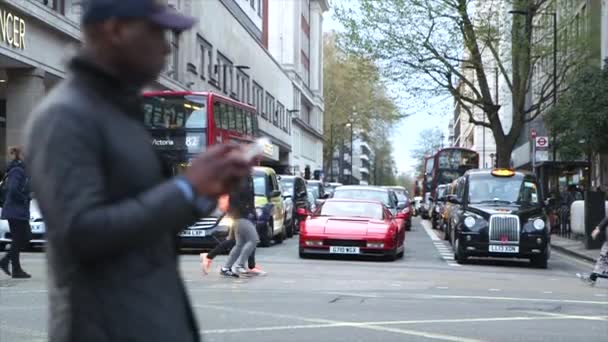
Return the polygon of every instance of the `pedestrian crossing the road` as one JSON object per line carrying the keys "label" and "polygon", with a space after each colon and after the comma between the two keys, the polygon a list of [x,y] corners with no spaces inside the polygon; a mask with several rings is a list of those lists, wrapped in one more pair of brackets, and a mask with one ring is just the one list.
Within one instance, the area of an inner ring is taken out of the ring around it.
{"label": "pedestrian crossing the road", "polygon": [[428,223],[428,221],[423,221],[422,225],[424,229],[431,239],[435,247],[439,253],[443,260],[445,260],[449,266],[460,267],[460,265],[455,261],[452,249],[448,242],[441,239],[437,236]]}

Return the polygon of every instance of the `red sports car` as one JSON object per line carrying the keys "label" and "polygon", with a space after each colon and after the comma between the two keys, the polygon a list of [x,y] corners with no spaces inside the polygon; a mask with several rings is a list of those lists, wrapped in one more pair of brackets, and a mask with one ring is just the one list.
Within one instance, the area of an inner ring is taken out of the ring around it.
{"label": "red sports car", "polygon": [[302,222],[299,240],[299,252],[301,258],[314,255],[345,255],[378,256],[393,260],[403,256],[404,252],[405,230],[399,228],[397,220],[381,202],[334,199],[328,199],[316,211],[308,216],[306,220]]}

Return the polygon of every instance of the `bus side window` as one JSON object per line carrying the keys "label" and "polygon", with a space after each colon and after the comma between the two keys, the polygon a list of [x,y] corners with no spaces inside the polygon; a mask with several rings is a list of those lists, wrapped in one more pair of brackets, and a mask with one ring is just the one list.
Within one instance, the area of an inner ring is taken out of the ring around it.
{"label": "bus side window", "polygon": [[245,123],[246,134],[251,136],[255,135],[253,134],[252,119],[252,113],[247,111],[244,111]]}
{"label": "bus side window", "polygon": [[258,121],[258,117],[256,113],[252,113],[252,125],[253,131],[251,135],[253,136],[257,136],[258,134],[258,128],[259,130]]}
{"label": "bus side window", "polygon": [[218,127],[217,128],[221,127],[221,122],[222,114],[221,110],[220,103],[216,101],[213,105],[213,113],[214,127]]}
{"label": "bus side window", "polygon": [[236,130],[236,115],[235,111],[236,109],[235,107],[231,105],[227,105],[227,109],[229,120],[228,124],[228,129],[232,130]]}
{"label": "bus side window", "polygon": [[245,134],[246,132],[244,125],[243,110],[240,108],[235,108],[235,112],[236,128],[237,132],[241,134]]}
{"label": "bus side window", "polygon": [[220,108],[221,106],[221,128],[224,129],[228,129],[229,127],[230,116],[228,111],[228,107],[225,103],[221,103]]}

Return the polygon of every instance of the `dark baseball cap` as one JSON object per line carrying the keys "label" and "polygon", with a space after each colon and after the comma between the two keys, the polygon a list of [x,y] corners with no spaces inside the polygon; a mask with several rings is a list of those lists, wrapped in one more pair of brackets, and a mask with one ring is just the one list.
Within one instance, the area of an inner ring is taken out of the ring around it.
{"label": "dark baseball cap", "polygon": [[162,27],[167,30],[182,31],[192,28],[197,21],[194,17],[183,15],[173,8],[167,5],[167,0],[85,0],[83,6],[82,25],[105,21],[112,18],[137,19],[145,19]]}

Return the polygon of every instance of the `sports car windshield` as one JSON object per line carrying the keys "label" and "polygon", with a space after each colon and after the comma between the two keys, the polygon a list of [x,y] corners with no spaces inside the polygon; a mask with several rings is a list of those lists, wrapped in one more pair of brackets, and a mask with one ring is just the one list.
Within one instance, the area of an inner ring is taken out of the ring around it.
{"label": "sports car windshield", "polygon": [[338,188],[335,192],[333,198],[340,199],[366,200],[373,201],[378,201],[390,207],[389,201],[389,197],[386,191],[383,191],[371,189],[342,189]]}
{"label": "sports car windshield", "polygon": [[383,218],[383,211],[381,203],[353,202],[347,202],[331,201],[323,204],[318,214],[318,215],[323,216],[353,217],[359,217],[380,220]]}
{"label": "sports car windshield", "polygon": [[535,205],[539,203],[539,196],[536,183],[524,179],[522,176],[516,175],[512,177],[497,177],[490,174],[470,175],[468,194],[469,196],[469,203],[474,204],[486,203],[503,204]]}

